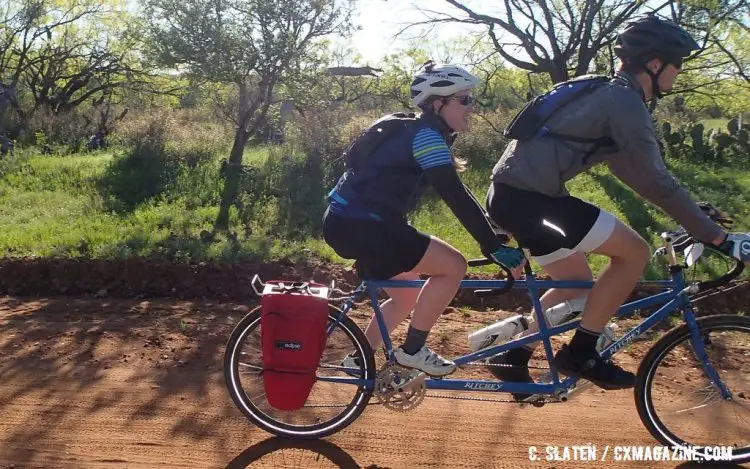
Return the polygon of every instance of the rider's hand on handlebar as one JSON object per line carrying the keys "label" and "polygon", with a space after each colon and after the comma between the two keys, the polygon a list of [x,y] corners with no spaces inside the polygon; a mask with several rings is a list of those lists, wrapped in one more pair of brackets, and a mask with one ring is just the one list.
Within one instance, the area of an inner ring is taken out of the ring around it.
{"label": "rider's hand on handlebar", "polygon": [[496,263],[511,271],[514,277],[518,277],[521,273],[526,261],[525,257],[522,251],[516,248],[503,245],[501,247],[491,252],[485,253],[486,257],[490,258]]}
{"label": "rider's hand on handlebar", "polygon": [[672,245],[676,251],[683,251],[691,245],[696,243],[696,240],[692,237],[686,232],[681,232],[683,233],[678,233],[674,240],[672,241]]}
{"label": "rider's hand on handlebar", "polygon": [[747,264],[750,264],[750,233],[730,233],[722,244],[718,246],[719,250],[727,255]]}

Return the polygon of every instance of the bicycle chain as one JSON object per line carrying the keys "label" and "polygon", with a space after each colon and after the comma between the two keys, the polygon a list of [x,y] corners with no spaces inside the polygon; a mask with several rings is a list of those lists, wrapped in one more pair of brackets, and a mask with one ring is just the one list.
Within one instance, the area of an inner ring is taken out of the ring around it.
{"label": "bicycle chain", "polygon": [[[536,407],[540,407],[547,404],[554,403],[563,403],[559,400],[552,400],[545,398],[540,398],[534,401],[527,402],[522,400],[468,396],[447,395],[431,393],[426,393],[422,398],[431,398],[473,401],[532,405]],[[491,367],[514,368],[514,365],[506,364],[491,364],[480,362],[470,362],[460,366],[460,368],[473,367],[489,368]],[[549,370],[549,367],[543,366],[538,366],[528,365],[529,369]],[[369,402],[368,405],[383,405],[383,402],[379,401],[377,402]],[[412,409],[390,409],[405,412]]]}
{"label": "bicycle chain", "polygon": [[[420,404],[424,398],[431,398],[488,402],[530,405],[538,407],[548,404],[564,403],[562,401],[544,398],[540,398],[534,401],[528,402],[522,400],[466,396],[446,395],[430,393],[425,393],[413,407],[406,409],[400,410],[396,408],[388,407],[391,410],[403,412],[407,412]],[[460,368],[471,367],[496,367],[513,368],[515,365],[503,364],[490,364],[479,362],[470,362],[461,366]],[[347,407],[343,404],[311,404],[304,406],[309,408],[330,407]],[[371,400],[367,405],[376,405],[383,406],[384,404],[374,391]],[[529,369],[537,369],[548,370],[550,367],[528,365]],[[372,400],[373,396],[376,400]]]}
{"label": "bicycle chain", "polygon": [[[479,362],[470,362],[460,366],[460,368],[469,367],[485,367],[490,368],[494,367],[503,368],[514,368],[514,365],[506,364],[491,364]],[[529,365],[524,368],[532,369],[536,369],[549,370],[549,366],[537,366]]]}
{"label": "bicycle chain", "polygon": [[486,402],[521,404],[532,405],[536,407],[552,403],[563,403],[560,401],[541,398],[531,402],[522,401],[513,399],[508,399],[492,398],[468,396],[454,396],[434,394],[427,393],[424,398],[437,398],[441,399],[464,400]]}

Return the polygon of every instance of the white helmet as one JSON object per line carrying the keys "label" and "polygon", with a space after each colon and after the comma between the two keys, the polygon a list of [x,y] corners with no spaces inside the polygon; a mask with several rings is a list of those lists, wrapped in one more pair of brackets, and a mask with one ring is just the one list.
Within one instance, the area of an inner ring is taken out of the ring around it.
{"label": "white helmet", "polygon": [[458,92],[474,88],[479,85],[479,80],[463,68],[453,65],[436,65],[430,60],[423,65],[424,70],[416,75],[411,85],[411,93],[412,103],[418,107],[431,96],[450,96]]}

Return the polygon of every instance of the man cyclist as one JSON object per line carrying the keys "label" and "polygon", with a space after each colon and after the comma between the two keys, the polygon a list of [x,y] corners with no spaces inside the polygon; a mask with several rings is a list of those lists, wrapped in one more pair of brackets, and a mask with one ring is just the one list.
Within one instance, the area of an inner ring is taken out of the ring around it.
{"label": "man cyclist", "polygon": [[[457,365],[433,352],[425,344],[429,331],[454,296],[466,272],[467,262],[460,252],[442,240],[418,231],[407,222],[406,215],[426,185],[432,186],[478,243],[485,255],[508,268],[518,267],[524,260],[522,251],[504,245],[493,230],[482,207],[459,179],[456,168],[460,163],[449,150],[456,133],[468,130],[473,99],[469,92],[479,84],[479,80],[461,67],[450,65],[437,66],[429,61],[411,83],[412,103],[423,112],[418,116],[393,121],[393,115],[379,120],[359,137],[346,152],[348,168],[329,195],[329,205],[324,215],[323,230],[325,241],[342,257],[357,260],[356,265],[361,275],[371,279],[417,280],[420,273],[430,276],[422,288],[386,288],[389,299],[380,306],[389,333],[413,311],[405,342],[395,352],[395,360],[402,366],[418,369],[432,376],[444,376],[454,371]],[[366,330],[366,336],[374,350],[383,342],[374,316]],[[358,357],[346,356],[343,366],[354,368]]]}
{"label": "man cyclist", "polygon": [[[569,195],[564,183],[599,163],[606,163],[614,175],[647,200],[661,208],[678,222],[696,239],[718,247],[727,254],[744,261],[750,257],[750,236],[746,234],[727,234],[705,214],[668,171],[661,157],[650,113],[645,103],[650,100],[653,107],[663,91],[670,91],[686,57],[699,47],[687,32],[672,22],[649,16],[627,24],[617,37],[614,50],[622,64],[614,78],[566,105],[564,111],[551,115],[544,128],[550,132],[521,141],[513,139],[494,168],[487,198],[488,212],[494,222],[510,232],[554,280],[593,280],[584,253],[591,252],[609,257],[611,262],[598,278],[588,296],[580,325],[571,341],[556,354],[554,362],[561,373],[586,379],[605,389],[628,388],[634,386],[635,376],[612,363],[603,361],[594,347],[608,321],[630,294],[649,261],[649,246],[635,231],[604,210]],[[509,367],[491,367],[492,373],[504,381],[532,382],[527,364],[537,343],[489,359],[490,363],[513,365]],[[541,299],[543,309],[582,295],[580,289],[550,289]],[[582,140],[606,137],[609,142],[595,148]],[[577,141],[554,138],[554,135],[572,135],[581,138]],[[538,326],[534,324],[526,334],[536,331]],[[518,400],[528,395],[516,394]]]}

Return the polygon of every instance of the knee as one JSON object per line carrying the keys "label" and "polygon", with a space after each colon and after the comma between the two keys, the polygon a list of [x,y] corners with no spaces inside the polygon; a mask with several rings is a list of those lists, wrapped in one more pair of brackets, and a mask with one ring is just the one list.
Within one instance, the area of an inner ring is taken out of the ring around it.
{"label": "knee", "polygon": [[451,258],[449,262],[446,262],[446,266],[448,270],[447,274],[454,278],[463,279],[467,272],[468,268],[468,264],[466,258],[462,254],[456,251],[449,257]]}
{"label": "knee", "polygon": [[641,268],[645,268],[649,261],[650,257],[650,248],[648,244],[644,239],[639,237],[634,250],[634,262],[637,262]]}
{"label": "knee", "polygon": [[647,242],[642,237],[638,236],[630,240],[628,247],[621,257],[621,261],[637,269],[644,270],[649,261],[650,257],[650,248]]}

